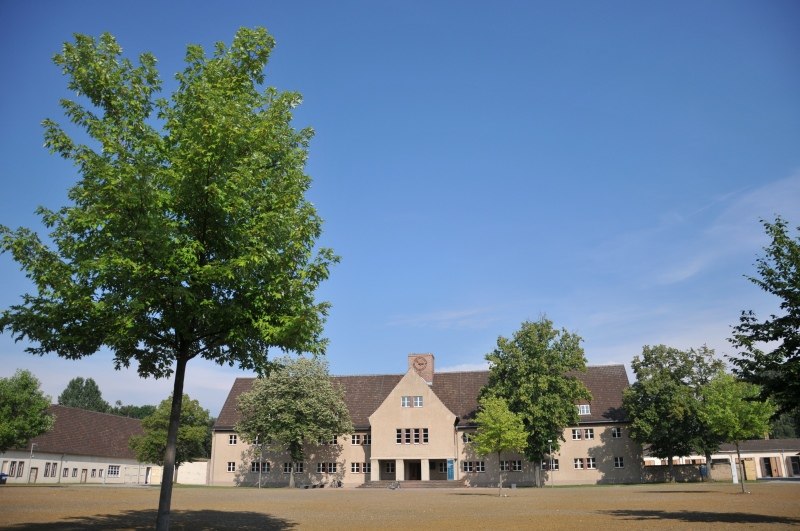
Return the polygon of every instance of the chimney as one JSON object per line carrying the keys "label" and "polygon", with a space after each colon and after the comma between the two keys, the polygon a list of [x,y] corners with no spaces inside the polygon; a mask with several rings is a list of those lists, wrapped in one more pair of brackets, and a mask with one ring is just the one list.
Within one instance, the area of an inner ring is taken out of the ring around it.
{"label": "chimney", "polygon": [[431,353],[413,353],[408,355],[408,365],[410,369],[413,368],[426,382],[429,386],[433,384],[434,368],[434,355]]}

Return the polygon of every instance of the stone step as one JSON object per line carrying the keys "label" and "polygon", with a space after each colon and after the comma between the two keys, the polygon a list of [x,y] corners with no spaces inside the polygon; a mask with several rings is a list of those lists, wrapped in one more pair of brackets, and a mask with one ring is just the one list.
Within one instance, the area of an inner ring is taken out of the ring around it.
{"label": "stone step", "polygon": [[414,480],[401,481],[381,480],[379,481],[368,481],[358,487],[361,488],[407,488],[426,489],[447,488],[465,488],[465,484],[463,480],[454,481],[446,480],[412,481]]}

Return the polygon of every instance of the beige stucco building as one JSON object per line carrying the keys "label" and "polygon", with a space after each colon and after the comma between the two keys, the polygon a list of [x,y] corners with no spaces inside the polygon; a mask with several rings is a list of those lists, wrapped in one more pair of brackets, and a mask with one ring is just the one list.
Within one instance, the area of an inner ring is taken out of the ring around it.
{"label": "beige stucco building", "polygon": [[593,397],[592,402],[579,404],[580,424],[565,428],[559,450],[543,463],[531,463],[518,454],[482,456],[476,454],[470,441],[481,388],[488,382],[488,371],[435,373],[433,354],[413,354],[408,357],[406,374],[332,377],[344,390],[346,403],[355,427],[355,432],[321,444],[309,444],[305,449],[305,462],[292,465],[286,453],[277,448],[260,448],[244,442],[235,430],[238,414],[236,406],[239,395],[252,387],[253,378],[240,378],[235,381],[214,428],[209,479],[210,485],[287,485],[292,472],[297,485],[315,485],[339,482],[345,486],[356,486],[379,481],[448,481],[475,486],[496,486],[502,473],[505,484],[529,485],[535,482],[535,467],[540,467],[548,484],[628,483],[641,481],[641,449],[628,438],[627,419],[622,408],[622,392],[629,382],[623,366],[594,366],[577,375],[588,387]]}

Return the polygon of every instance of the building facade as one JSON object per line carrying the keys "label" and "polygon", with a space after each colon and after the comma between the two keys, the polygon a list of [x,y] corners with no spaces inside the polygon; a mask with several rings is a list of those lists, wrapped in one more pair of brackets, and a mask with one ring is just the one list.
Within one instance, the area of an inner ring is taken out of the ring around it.
{"label": "building facade", "polygon": [[408,357],[408,368],[405,374],[331,377],[334,383],[342,386],[355,431],[332,441],[322,441],[306,445],[304,463],[292,463],[284,450],[266,445],[260,447],[243,441],[234,428],[239,418],[236,406],[239,395],[251,388],[254,378],[240,378],[235,381],[214,427],[209,477],[210,485],[288,485],[290,473],[295,475],[295,484],[311,486],[336,482],[346,486],[356,486],[379,481],[451,481],[472,486],[497,486],[502,475],[505,484],[534,485],[537,466],[547,484],[631,483],[641,481],[641,448],[628,438],[626,417],[622,407],[622,392],[629,384],[623,365],[589,367],[586,373],[576,374],[592,392],[593,401],[576,405],[580,414],[580,424],[566,428],[558,451],[541,463],[531,463],[518,453],[478,456],[471,443],[480,390],[488,381],[489,371],[435,373],[433,354],[413,354]]}
{"label": "building facade", "polygon": [[143,434],[141,420],[52,404],[49,409],[55,420],[53,430],[30,440],[26,448],[8,450],[0,455],[0,471],[6,474],[8,483],[49,484],[90,483],[97,484],[138,484],[161,483],[161,466],[139,462],[128,444],[130,436]]}

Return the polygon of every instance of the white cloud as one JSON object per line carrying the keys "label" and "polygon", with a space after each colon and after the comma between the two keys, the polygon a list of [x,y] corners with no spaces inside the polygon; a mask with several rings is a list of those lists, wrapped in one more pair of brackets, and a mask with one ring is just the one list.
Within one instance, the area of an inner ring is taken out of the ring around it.
{"label": "white cloud", "polygon": [[392,319],[388,324],[392,326],[429,327],[443,329],[485,329],[490,325],[500,320],[499,316],[493,315],[493,310],[488,308],[474,308],[476,309],[456,310],[444,310],[440,311],[414,315],[398,316]]}

